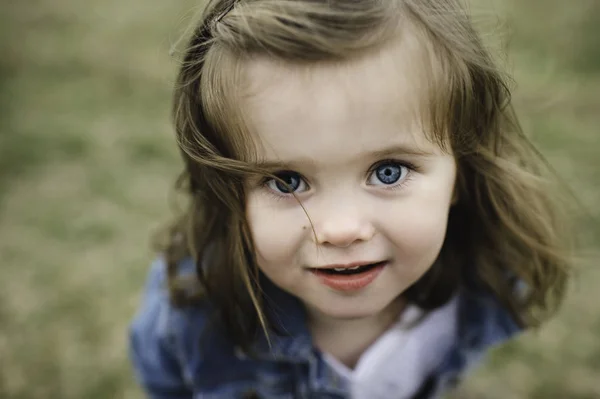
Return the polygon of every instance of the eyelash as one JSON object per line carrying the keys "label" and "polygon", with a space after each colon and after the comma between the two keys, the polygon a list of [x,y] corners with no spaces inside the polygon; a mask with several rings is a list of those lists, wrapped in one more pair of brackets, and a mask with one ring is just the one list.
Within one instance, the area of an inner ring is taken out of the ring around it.
{"label": "eyelash", "polygon": [[406,184],[412,180],[413,174],[414,172],[418,172],[417,167],[413,164],[409,162],[405,161],[401,161],[392,159],[385,159],[374,164],[369,170],[367,176],[371,176],[378,168],[384,165],[390,164],[394,164],[402,166],[408,169],[406,177],[399,183],[390,185],[385,185],[381,187],[386,190],[395,191],[404,188]]}
{"label": "eyelash", "polygon": [[[367,176],[371,176],[375,172],[377,168],[387,164],[394,164],[402,166],[408,169],[407,175],[400,183],[392,185],[386,185],[382,186],[383,189],[392,191],[402,189],[407,183],[411,181],[413,173],[419,171],[418,167],[410,162],[393,159],[384,159],[372,165],[367,172]],[[274,179],[266,177],[260,181],[260,186],[266,189],[267,193],[277,200],[283,200],[295,197],[291,194],[278,193],[271,189],[266,185]],[[304,180],[307,185],[306,180],[301,174],[291,170],[283,170],[274,172],[275,175],[288,172],[297,173],[300,179]]]}

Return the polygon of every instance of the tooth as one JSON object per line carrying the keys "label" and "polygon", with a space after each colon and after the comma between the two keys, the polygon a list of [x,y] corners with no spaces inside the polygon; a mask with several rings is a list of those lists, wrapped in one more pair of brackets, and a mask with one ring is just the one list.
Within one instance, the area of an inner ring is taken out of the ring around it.
{"label": "tooth", "polygon": [[343,268],[334,268],[334,271],[338,271],[338,272],[346,270]]}
{"label": "tooth", "polygon": [[356,270],[360,268],[362,266],[354,266],[356,267],[352,267],[347,270]]}

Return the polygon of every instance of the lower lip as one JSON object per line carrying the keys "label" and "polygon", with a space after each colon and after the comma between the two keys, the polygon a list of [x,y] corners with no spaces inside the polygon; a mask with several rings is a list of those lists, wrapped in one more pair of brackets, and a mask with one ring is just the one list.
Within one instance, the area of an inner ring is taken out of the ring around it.
{"label": "lower lip", "polygon": [[322,272],[316,269],[310,270],[314,275],[318,277],[323,284],[333,289],[340,291],[356,291],[365,287],[375,280],[388,262],[384,262],[379,265],[363,273],[352,275],[335,275]]}

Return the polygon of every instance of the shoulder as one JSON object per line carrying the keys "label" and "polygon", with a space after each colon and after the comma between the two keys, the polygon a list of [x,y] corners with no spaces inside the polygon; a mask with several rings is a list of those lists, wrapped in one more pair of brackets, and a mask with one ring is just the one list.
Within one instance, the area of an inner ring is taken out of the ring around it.
{"label": "shoulder", "polygon": [[[180,308],[173,306],[169,298],[167,268],[164,258],[160,257],[152,262],[148,272],[140,305],[130,325],[129,336],[131,357],[140,379],[144,381],[168,378],[186,379],[187,364],[200,359],[191,359],[190,356],[200,356],[199,348],[193,347],[198,344],[207,321],[207,312],[204,306]],[[194,269],[192,260],[186,260],[180,264],[179,272],[183,275],[193,273]],[[163,385],[169,385],[166,381]]]}
{"label": "shoulder", "polygon": [[487,290],[467,290],[462,291],[459,297],[458,310],[458,329],[459,349],[473,357],[478,358],[494,347],[502,344],[514,338],[523,332],[523,328],[508,309],[497,297]]}
{"label": "shoulder", "polygon": [[[164,336],[172,335],[177,329],[185,327],[189,324],[193,325],[197,328],[203,328],[207,314],[206,306],[202,305],[194,307],[178,307],[173,305],[170,300],[168,285],[167,265],[165,260],[162,256],[155,259],[150,266],[146,279],[140,308],[132,324],[132,328],[145,328],[150,323],[159,335]],[[193,279],[194,271],[194,262],[190,259],[184,259],[178,266],[178,276],[185,278],[187,276]]]}
{"label": "shoulder", "polygon": [[494,347],[514,338],[522,332],[522,328],[504,305],[490,292],[484,289],[471,289],[464,287],[456,296],[456,327],[454,341],[440,366],[428,384],[424,385],[423,397],[433,397],[453,387],[467,374],[480,364],[487,353]]}

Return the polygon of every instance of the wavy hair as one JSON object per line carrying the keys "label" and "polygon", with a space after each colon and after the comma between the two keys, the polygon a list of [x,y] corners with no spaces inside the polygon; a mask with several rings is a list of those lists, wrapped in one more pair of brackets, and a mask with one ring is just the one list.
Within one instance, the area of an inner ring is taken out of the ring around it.
{"label": "wavy hair", "polygon": [[[551,168],[522,131],[511,105],[511,95],[505,75],[498,69],[474,28],[465,6],[458,0],[210,0],[186,45],[174,92],[173,113],[176,137],[186,167],[177,181],[177,189],[185,193],[187,206],[165,232],[157,246],[167,259],[172,302],[192,306],[201,301],[209,301],[233,341],[246,349],[261,328],[266,332],[273,327],[263,309],[264,300],[245,209],[244,181],[250,176],[269,174],[246,161],[254,149],[243,114],[238,111],[240,76],[246,59],[263,55],[291,63],[349,62],[392,40],[400,40],[403,28],[416,32],[424,54],[423,71],[427,76],[424,122],[431,140],[453,151],[458,165],[458,201],[450,210],[447,233],[438,261],[403,296],[424,309],[433,309],[445,303],[467,280],[474,281],[496,296],[522,326],[536,326],[555,312],[563,297],[570,270],[569,233]],[[178,263],[191,256],[197,264],[192,288],[178,277]],[[516,293],[515,281],[527,288]]]}

